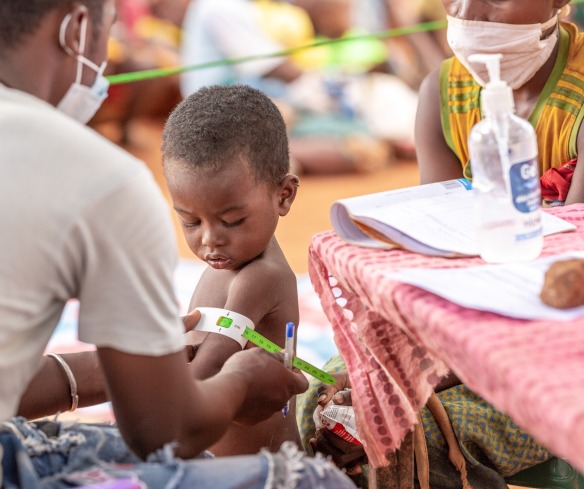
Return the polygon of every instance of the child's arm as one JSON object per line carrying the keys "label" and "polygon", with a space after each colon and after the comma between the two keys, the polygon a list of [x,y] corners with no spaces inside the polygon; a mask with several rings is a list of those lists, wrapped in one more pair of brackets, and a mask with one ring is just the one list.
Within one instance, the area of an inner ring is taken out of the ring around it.
{"label": "child's arm", "polygon": [[418,107],[416,116],[415,139],[416,150],[420,174],[420,183],[424,184],[460,178],[464,177],[462,167],[457,157],[448,146],[443,136],[441,120],[440,103],[439,69],[428,75],[420,87]]}
{"label": "child's arm", "polygon": [[[228,310],[234,311],[247,317],[255,324],[257,332],[264,333],[258,327],[261,320],[274,308],[279,295],[277,291],[278,287],[273,285],[265,273],[259,273],[256,267],[242,270],[232,283],[230,287],[227,299],[223,307]],[[210,377],[218,372],[228,358],[241,349],[240,345],[232,339],[219,334],[209,333],[198,348],[197,353],[190,366],[196,378],[203,379]],[[284,325],[282,325],[282,333],[278,343],[282,343],[284,336]],[[191,308],[199,305],[191,303]],[[268,333],[267,338],[274,340]]]}
{"label": "child's arm", "polygon": [[219,334],[209,333],[198,347],[196,354],[190,365],[191,370],[195,378],[202,380],[209,378],[219,372],[226,360],[234,354],[242,350],[239,344],[230,338]]}

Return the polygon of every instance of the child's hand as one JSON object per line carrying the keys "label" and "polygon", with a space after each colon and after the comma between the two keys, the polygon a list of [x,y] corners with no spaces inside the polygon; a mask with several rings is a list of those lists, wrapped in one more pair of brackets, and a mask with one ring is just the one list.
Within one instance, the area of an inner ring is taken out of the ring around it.
{"label": "child's hand", "polygon": [[318,404],[323,407],[332,399],[335,404],[352,405],[351,398],[351,390],[344,390],[351,387],[350,380],[347,371],[342,371],[340,372],[331,374],[335,379],[336,383],[332,385],[328,384],[321,384],[318,388],[317,392],[318,396]]}
{"label": "child's hand", "polygon": [[347,371],[339,371],[341,372],[331,374],[335,380],[335,384],[322,384],[317,387],[318,404],[313,414],[313,418],[317,433],[323,426],[320,415],[326,405],[332,400],[334,404],[350,406],[352,405],[350,381]]}
{"label": "child's hand", "polygon": [[307,390],[308,382],[302,373],[296,369],[288,369],[283,366],[283,353],[270,353],[259,348],[252,348],[232,355],[225,363],[221,372],[237,371],[245,373],[249,383],[245,400],[235,421],[243,425],[251,425],[268,418],[281,409],[291,397]]}
{"label": "child's hand", "polygon": [[361,465],[367,461],[365,452],[363,446],[347,442],[320,424],[320,413],[325,405],[332,399],[334,404],[345,405],[349,406],[352,405],[350,384],[350,380],[347,371],[341,371],[332,375],[336,381],[334,385],[324,384],[320,385],[317,390],[318,398],[318,405],[313,416],[317,427],[316,438],[309,440],[314,453],[319,452],[331,457],[334,463],[340,468],[345,468],[348,475],[355,475],[362,472]]}
{"label": "child's hand", "polygon": [[187,356],[187,363],[191,363],[195,357],[200,345],[198,344],[187,344],[186,346],[185,344],[185,349]]}
{"label": "child's hand", "polygon": [[345,469],[348,475],[356,475],[362,473],[362,464],[367,463],[367,458],[363,446],[348,442],[344,440],[325,427],[317,431],[316,438],[310,439],[310,445],[315,453],[320,452],[326,456],[330,456],[335,464],[340,468]]}

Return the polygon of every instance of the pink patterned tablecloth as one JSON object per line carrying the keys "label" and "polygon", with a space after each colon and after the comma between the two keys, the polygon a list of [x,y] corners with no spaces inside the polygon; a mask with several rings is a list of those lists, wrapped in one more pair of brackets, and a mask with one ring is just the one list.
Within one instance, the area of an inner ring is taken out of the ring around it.
{"label": "pink patterned tablecloth", "polygon": [[[485,264],[480,258],[452,259],[430,257],[399,250],[384,251],[358,247],[345,243],[332,232],[323,232],[313,237],[310,248],[309,273],[327,316],[332,324],[337,345],[348,366],[353,388],[353,397],[358,424],[370,461],[374,467],[387,465],[387,455],[395,450],[416,422],[416,414],[425,403],[437,381],[451,368],[466,385],[504,412],[558,456],[566,458],[580,471],[584,473],[584,318],[562,322],[517,320],[490,313],[464,308],[416,287],[389,280],[384,273],[409,267],[451,268]],[[575,224],[577,231],[545,237],[543,256],[584,249],[584,203],[548,211]]]}

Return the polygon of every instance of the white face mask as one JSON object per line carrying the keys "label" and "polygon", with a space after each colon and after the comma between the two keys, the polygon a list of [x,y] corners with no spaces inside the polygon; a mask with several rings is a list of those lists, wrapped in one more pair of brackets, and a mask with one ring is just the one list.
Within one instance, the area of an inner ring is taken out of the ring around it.
{"label": "white face mask", "polygon": [[544,24],[530,24],[520,25],[464,20],[448,16],[448,26],[447,35],[448,43],[457,59],[461,62],[479,84],[484,87],[489,80],[486,66],[481,63],[470,63],[467,58],[473,54],[502,54],[501,65],[501,78],[513,89],[519,88],[532,78],[549,58],[556,44],[558,37],[558,27],[545,39],[541,39],[544,32],[558,22],[557,14]]}
{"label": "white face mask", "polygon": [[[85,45],[87,30],[87,20],[85,17],[81,28],[80,48],[81,54],[77,55],[66,45],[65,38],[65,32],[71,17],[69,13],[63,20],[60,28],[59,41],[61,46],[67,54],[75,57],[78,61],[76,79],[57,106],[57,109],[84,124],[86,124],[91,119],[107,97],[107,91],[109,87],[109,82],[103,75],[106,65],[106,60],[99,66],[83,56]],[[81,84],[83,65],[86,65],[97,73],[94,83],[91,87]]]}

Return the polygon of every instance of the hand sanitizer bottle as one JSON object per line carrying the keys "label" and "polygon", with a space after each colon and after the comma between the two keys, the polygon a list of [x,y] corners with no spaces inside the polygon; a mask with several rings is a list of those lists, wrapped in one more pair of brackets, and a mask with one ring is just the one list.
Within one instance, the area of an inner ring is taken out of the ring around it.
{"label": "hand sanitizer bottle", "polygon": [[468,59],[474,62],[481,62],[487,65],[490,81],[482,91],[481,102],[484,118],[472,128],[469,137],[469,154],[472,174],[480,256],[487,262],[498,263],[532,260],[540,255],[543,243],[541,217],[541,195],[539,178],[537,141],[534,129],[529,122],[515,115],[513,93],[510,87],[500,79],[500,54],[481,55],[477,54]]}

